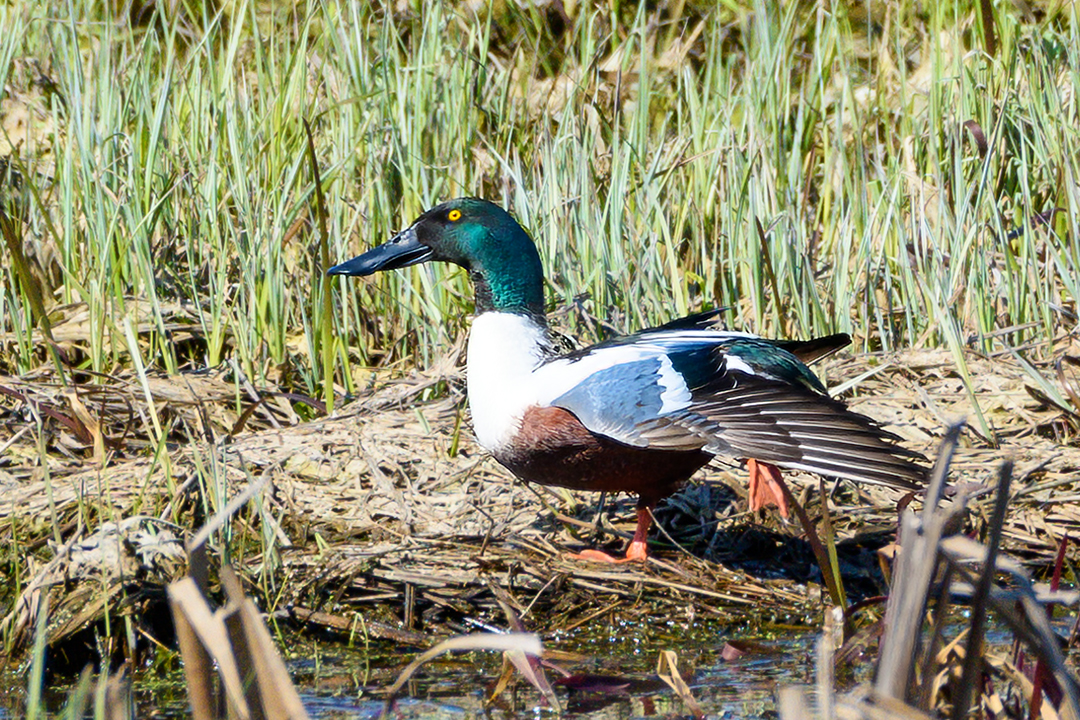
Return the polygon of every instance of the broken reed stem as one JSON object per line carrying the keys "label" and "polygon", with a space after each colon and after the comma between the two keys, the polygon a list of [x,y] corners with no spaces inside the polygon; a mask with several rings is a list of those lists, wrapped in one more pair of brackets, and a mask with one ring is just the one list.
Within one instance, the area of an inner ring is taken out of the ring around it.
{"label": "broken reed stem", "polygon": [[824,720],[835,720],[835,697],[834,693],[835,679],[834,657],[836,644],[836,631],[838,620],[842,625],[845,620],[842,608],[835,607],[825,612],[823,632],[818,642],[817,673],[818,717]]}
{"label": "broken reed stem", "polygon": [[886,610],[885,628],[880,647],[880,660],[874,680],[875,691],[880,696],[906,701],[910,690],[914,661],[931,582],[937,567],[938,545],[945,526],[953,512],[938,512],[938,504],[944,492],[945,482],[952,456],[958,443],[963,424],[959,422],[949,428],[940,446],[929,484],[921,517],[912,512],[905,512],[901,518],[900,543],[902,548],[893,577],[893,584]]}
{"label": "broken reed stem", "polygon": [[967,716],[972,700],[976,693],[976,684],[982,670],[982,649],[988,605],[987,601],[996,572],[997,559],[1005,516],[1008,506],[1013,464],[1006,460],[999,469],[997,494],[989,528],[986,560],[972,599],[970,629],[960,685],[953,706],[953,716],[955,720],[962,720]]}

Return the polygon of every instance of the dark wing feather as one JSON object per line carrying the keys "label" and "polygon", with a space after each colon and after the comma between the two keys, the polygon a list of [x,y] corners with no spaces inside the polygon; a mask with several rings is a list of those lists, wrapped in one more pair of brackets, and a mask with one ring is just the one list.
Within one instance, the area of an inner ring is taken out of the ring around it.
{"label": "dark wing feather", "polygon": [[[723,307],[712,310],[699,312],[673,320],[658,326],[643,329],[631,334],[610,338],[590,346],[574,350],[561,355],[558,359],[573,360],[615,347],[631,346],[643,341],[662,341],[666,334],[683,335],[688,331],[711,334],[715,333],[715,339],[711,340],[702,339],[699,344],[712,345],[727,336],[754,337],[746,333],[730,332],[723,330],[720,316],[729,309]],[[801,341],[792,341],[797,346]],[[810,344],[816,341],[805,341]]]}
{"label": "dark wing feather", "polygon": [[692,405],[674,414],[653,421],[639,432],[652,448],[687,448],[698,447],[719,454],[768,462],[782,467],[805,470],[823,475],[910,489],[925,485],[926,469],[915,462],[921,455],[895,444],[899,438],[883,429],[872,420],[847,408],[840,402],[801,386],[795,386],[751,376],[741,376],[718,387],[699,388]]}
{"label": "dark wing feather", "polygon": [[731,308],[725,307],[694,313],[690,315],[670,321],[661,325],[639,331],[636,335],[640,335],[664,331],[699,330],[723,330],[721,319],[721,315]]}
{"label": "dark wing feather", "polygon": [[852,339],[845,333],[839,333],[803,341],[778,341],[776,345],[795,355],[798,359],[807,364],[811,364],[834,353],[850,344]]}

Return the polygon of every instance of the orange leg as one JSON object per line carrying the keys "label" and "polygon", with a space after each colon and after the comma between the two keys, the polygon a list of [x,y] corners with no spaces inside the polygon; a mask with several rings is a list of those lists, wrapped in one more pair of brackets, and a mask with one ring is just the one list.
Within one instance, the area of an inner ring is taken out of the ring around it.
{"label": "orange leg", "polygon": [[644,562],[647,558],[647,534],[652,522],[651,513],[649,507],[638,507],[637,512],[637,524],[634,536],[628,547],[624,558],[617,558],[598,550],[592,549],[585,550],[579,553],[569,555],[569,558],[611,563],[621,563],[638,560]]}
{"label": "orange leg", "polygon": [[749,502],[751,511],[756,511],[769,506],[776,506],[781,516],[787,518],[789,514],[789,510],[784,491],[782,476],[779,468],[774,465],[751,458],[746,460],[749,473]]}

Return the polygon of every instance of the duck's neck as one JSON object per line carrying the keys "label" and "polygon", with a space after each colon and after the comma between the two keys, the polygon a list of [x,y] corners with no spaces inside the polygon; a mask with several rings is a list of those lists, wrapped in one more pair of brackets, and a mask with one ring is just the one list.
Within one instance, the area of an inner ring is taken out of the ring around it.
{"label": "duck's neck", "polygon": [[536,402],[536,391],[531,380],[532,372],[554,353],[545,322],[529,313],[490,311],[478,314],[473,320],[468,346],[467,369],[467,387],[474,428],[479,444],[492,453],[506,446],[518,428],[525,409]]}
{"label": "duck's neck", "polygon": [[515,262],[525,266],[512,273],[501,271],[497,268],[487,268],[474,265],[469,270],[470,279],[474,287],[475,311],[478,316],[490,312],[525,314],[532,318],[536,324],[546,327],[546,319],[544,311],[543,278],[539,257],[530,244],[531,252],[522,257],[515,258]]}

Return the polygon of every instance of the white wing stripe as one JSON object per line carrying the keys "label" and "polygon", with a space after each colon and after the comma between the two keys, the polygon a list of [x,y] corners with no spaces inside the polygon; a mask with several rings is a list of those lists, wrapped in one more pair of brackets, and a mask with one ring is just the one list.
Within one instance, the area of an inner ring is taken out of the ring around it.
{"label": "white wing stripe", "polygon": [[661,355],[660,362],[659,383],[664,389],[660,396],[662,405],[659,411],[660,415],[664,415],[684,409],[692,403],[692,396],[681,374],[676,371],[668,355]]}

